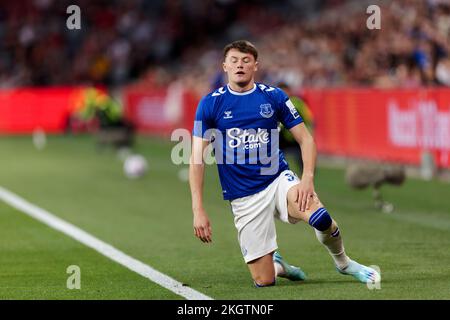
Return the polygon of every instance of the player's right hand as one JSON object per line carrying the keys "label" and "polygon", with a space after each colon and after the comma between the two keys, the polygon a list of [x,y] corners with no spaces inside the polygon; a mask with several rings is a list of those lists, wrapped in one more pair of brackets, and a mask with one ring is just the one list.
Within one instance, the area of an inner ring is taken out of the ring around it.
{"label": "player's right hand", "polygon": [[193,222],[194,232],[195,236],[205,243],[209,243],[212,242],[212,232],[209,219],[208,216],[204,210],[200,210],[196,212],[194,212],[194,218]]}

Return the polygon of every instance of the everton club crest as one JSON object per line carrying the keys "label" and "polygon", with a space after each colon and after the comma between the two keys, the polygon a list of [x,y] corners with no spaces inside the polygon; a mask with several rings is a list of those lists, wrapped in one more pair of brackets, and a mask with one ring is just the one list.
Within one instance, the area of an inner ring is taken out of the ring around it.
{"label": "everton club crest", "polygon": [[260,106],[260,114],[265,118],[271,118],[274,113],[273,108],[272,110],[271,104],[263,104],[261,105]]}

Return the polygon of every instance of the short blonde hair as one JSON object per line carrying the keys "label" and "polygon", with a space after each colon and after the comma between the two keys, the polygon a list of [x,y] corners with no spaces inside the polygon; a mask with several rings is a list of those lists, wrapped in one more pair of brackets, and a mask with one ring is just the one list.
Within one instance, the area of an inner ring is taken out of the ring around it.
{"label": "short blonde hair", "polygon": [[228,53],[231,49],[235,49],[243,53],[248,53],[254,56],[255,61],[256,61],[258,57],[258,53],[256,47],[250,42],[246,40],[237,40],[225,46],[223,50],[224,57],[225,59]]}

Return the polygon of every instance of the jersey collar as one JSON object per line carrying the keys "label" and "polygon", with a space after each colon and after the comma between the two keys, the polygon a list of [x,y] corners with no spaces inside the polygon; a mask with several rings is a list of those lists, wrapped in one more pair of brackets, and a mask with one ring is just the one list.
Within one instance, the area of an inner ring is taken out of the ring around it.
{"label": "jersey collar", "polygon": [[254,83],[254,87],[251,89],[247,91],[242,92],[238,92],[231,89],[229,85],[230,84],[227,84],[227,88],[230,93],[234,95],[246,95],[250,94],[255,91],[256,87],[256,83]]}

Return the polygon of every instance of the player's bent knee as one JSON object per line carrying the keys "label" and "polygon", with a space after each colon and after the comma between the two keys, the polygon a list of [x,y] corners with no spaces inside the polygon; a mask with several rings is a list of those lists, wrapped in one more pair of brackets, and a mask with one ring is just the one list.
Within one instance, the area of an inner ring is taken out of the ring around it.
{"label": "player's bent knee", "polygon": [[259,288],[266,287],[274,286],[276,283],[276,279],[275,277],[273,278],[269,278],[263,279],[265,278],[260,278],[254,279],[254,283],[255,287]]}
{"label": "player's bent knee", "polygon": [[326,208],[322,207],[318,209],[310,216],[310,217],[308,222],[311,226],[320,231],[324,231],[330,228],[333,222],[333,221]]}
{"label": "player's bent knee", "polygon": [[252,275],[253,279],[254,282],[257,287],[271,286],[275,284],[276,275],[275,272],[260,272],[262,273],[257,273]]}
{"label": "player's bent knee", "polygon": [[290,188],[293,190],[289,190],[290,194],[288,194],[288,215],[293,218],[301,220],[307,223],[311,214],[322,207],[323,205],[315,192],[313,198],[310,203],[310,207],[305,211],[301,211],[299,207],[298,201],[296,198],[296,191],[294,187]]}

